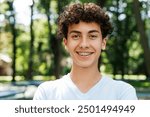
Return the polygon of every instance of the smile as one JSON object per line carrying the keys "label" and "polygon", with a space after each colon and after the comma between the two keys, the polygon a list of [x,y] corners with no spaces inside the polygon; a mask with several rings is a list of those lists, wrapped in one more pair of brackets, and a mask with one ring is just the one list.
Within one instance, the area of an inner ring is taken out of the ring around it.
{"label": "smile", "polygon": [[94,53],[92,52],[77,52],[78,55],[83,56],[88,56]]}

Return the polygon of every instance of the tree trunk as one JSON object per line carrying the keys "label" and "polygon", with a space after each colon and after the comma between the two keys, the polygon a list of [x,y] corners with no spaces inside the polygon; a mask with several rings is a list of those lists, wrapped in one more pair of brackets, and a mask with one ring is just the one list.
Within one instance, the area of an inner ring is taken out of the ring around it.
{"label": "tree trunk", "polygon": [[147,79],[149,78],[150,80],[150,48],[148,44],[148,37],[145,32],[146,32],[145,29],[144,22],[142,20],[140,13],[140,4],[138,0],[133,0],[133,4],[134,8],[132,9],[134,9],[135,19],[137,24],[137,28],[138,28],[140,34],[141,44],[144,50],[144,57],[146,70],[147,74],[146,73]]}
{"label": "tree trunk", "polygon": [[47,15],[47,19],[49,32],[49,37],[48,35],[49,41],[49,48],[50,46],[49,51],[51,54],[51,49],[54,56],[53,59],[53,64],[54,62],[53,66],[53,70],[54,76],[57,78],[55,79],[59,79],[60,75],[61,65],[61,54],[60,50],[61,42],[58,40],[57,40],[55,36],[51,34],[51,26],[50,22],[51,18],[50,20],[50,14],[48,10],[46,14]]}
{"label": "tree trunk", "polygon": [[14,11],[13,4],[13,2],[9,1],[7,1],[7,3],[9,7],[10,13],[11,11],[11,16],[9,17],[10,19],[10,24],[13,38],[12,41],[13,39],[12,43],[13,41],[13,59],[12,68],[13,70],[12,79],[13,83],[15,81],[16,71],[16,48],[17,50],[16,41],[17,33],[15,28],[16,22]]}
{"label": "tree trunk", "polygon": [[51,36],[51,45],[54,56],[54,74],[57,80],[58,79],[60,78],[61,64],[61,54],[60,50],[61,44],[60,40],[56,39],[56,36],[52,35],[54,36]]}
{"label": "tree trunk", "polygon": [[33,76],[33,62],[34,48],[34,40],[35,40],[33,28],[33,17],[32,19],[33,15],[33,12],[34,0],[33,0],[33,4],[31,6],[31,18],[30,31],[30,35],[31,39],[30,44],[30,49],[29,58],[28,69],[27,78],[25,79],[29,80],[32,80]]}
{"label": "tree trunk", "polygon": [[14,24],[12,24],[12,28],[13,38],[13,65],[12,63],[13,70],[12,79],[13,77],[12,81],[14,82],[15,81],[16,71],[16,52],[17,48],[16,43],[16,38],[17,36],[15,26],[15,15],[14,18]]}

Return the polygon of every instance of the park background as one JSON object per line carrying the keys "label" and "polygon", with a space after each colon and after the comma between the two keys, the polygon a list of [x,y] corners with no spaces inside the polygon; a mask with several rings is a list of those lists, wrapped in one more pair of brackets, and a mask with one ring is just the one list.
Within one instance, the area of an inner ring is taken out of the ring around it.
{"label": "park background", "polygon": [[123,80],[129,83],[135,87],[138,95],[139,99],[150,99],[150,0],[0,0],[0,99],[32,99],[33,96],[36,89],[39,84],[47,80],[54,80],[59,78],[63,75],[68,73],[70,69],[71,65],[71,60],[68,54],[65,50],[63,46],[62,39],[57,39],[57,19],[59,14],[62,10],[64,6],[70,3],[79,2],[93,2],[101,6],[108,14],[113,25],[114,29],[113,33],[109,37],[106,50],[102,53],[101,62],[101,66],[100,68],[102,73],[109,75],[113,78],[119,80]]}

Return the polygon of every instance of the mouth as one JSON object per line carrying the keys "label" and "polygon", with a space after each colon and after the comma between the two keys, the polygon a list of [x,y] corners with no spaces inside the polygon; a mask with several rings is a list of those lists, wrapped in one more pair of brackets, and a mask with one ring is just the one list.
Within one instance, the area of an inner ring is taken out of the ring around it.
{"label": "mouth", "polygon": [[93,54],[95,52],[76,52],[78,55],[83,56],[88,56]]}

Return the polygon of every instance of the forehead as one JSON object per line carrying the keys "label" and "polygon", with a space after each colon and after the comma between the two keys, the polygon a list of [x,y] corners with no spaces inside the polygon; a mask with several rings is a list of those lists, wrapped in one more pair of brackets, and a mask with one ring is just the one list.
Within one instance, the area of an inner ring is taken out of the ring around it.
{"label": "forehead", "polygon": [[73,32],[87,33],[92,32],[96,32],[101,33],[100,25],[94,22],[90,22],[90,23],[80,21],[78,24],[72,24],[68,26],[68,33]]}

